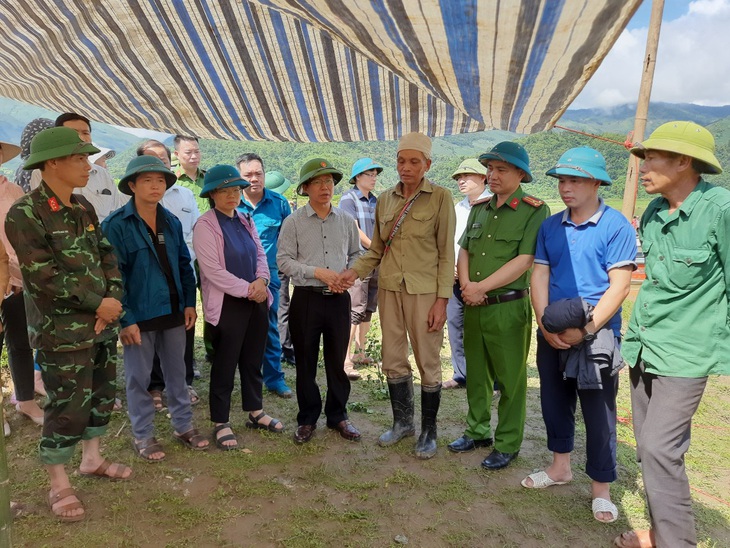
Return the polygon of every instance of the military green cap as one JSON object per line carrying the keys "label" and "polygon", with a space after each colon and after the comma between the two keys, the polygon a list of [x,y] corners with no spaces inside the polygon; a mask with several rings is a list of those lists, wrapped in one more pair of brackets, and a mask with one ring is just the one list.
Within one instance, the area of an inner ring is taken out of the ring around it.
{"label": "military green cap", "polygon": [[75,154],[94,154],[101,151],[91,144],[82,140],[74,129],[67,127],[53,127],[40,132],[32,139],[30,147],[30,156],[26,159],[23,169],[28,170],[39,168],[45,161],[53,159],[66,157]]}

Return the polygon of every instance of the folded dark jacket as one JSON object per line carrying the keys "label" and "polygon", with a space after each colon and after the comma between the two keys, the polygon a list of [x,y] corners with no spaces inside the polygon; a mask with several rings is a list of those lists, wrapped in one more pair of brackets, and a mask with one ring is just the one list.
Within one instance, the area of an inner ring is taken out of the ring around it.
{"label": "folded dark jacket", "polygon": [[[612,329],[605,327],[597,331],[595,340],[589,341],[582,341],[568,349],[559,351],[559,362],[565,378],[576,378],[579,389],[602,389],[601,370],[607,367],[611,367],[611,375],[617,374],[624,364],[620,351],[619,340],[614,334]],[[569,328],[583,329],[592,317],[593,306],[580,297],[558,300],[546,307],[542,320],[544,328],[551,333],[559,333]]]}

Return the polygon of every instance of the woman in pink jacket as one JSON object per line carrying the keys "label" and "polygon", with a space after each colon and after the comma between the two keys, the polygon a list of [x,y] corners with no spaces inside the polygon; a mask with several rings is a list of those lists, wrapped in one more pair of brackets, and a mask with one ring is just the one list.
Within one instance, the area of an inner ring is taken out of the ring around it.
{"label": "woman in pink jacket", "polygon": [[278,433],[284,430],[282,422],[265,414],[262,408],[262,378],[261,367],[267,336],[268,322],[267,309],[273,299],[268,287],[269,273],[266,257],[253,221],[236,210],[240,202],[242,189],[249,185],[232,165],[217,165],[207,171],[200,197],[209,199],[212,208],[198,219],[193,231],[193,245],[200,268],[204,315],[211,331],[215,355],[212,363],[209,399],[211,419],[215,424],[214,433],[216,444],[222,450],[238,449],[238,443],[229,421],[230,407],[236,369],[240,373],[243,411],[248,412],[247,427],[262,429]]}

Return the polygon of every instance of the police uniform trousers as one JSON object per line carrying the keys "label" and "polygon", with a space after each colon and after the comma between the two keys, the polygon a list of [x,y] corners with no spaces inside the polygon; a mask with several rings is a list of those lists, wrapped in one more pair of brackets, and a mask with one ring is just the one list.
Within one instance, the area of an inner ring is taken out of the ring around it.
{"label": "police uniform trousers", "polygon": [[350,295],[346,292],[339,294],[324,294],[321,287],[316,288],[296,286],[291,299],[289,311],[289,328],[293,344],[297,371],[296,390],[299,409],[297,420],[298,425],[315,425],[322,411],[322,399],[316,380],[320,342],[322,342],[325,373],[327,382],[327,389],[324,410],[328,425],[334,425],[347,418],[346,406],[350,392],[350,382],[344,370],[343,365],[347,352],[350,328]]}
{"label": "police uniform trousers", "polygon": [[560,367],[559,351],[548,344],[542,335],[537,335],[537,364],[540,380],[540,396],[543,419],[545,423],[547,435],[547,446],[550,451],[558,453],[571,453],[574,447],[575,421],[576,404],[579,397],[586,431],[586,473],[592,480],[603,483],[613,482],[617,479],[616,456],[616,397],[619,385],[619,374],[611,375],[611,366],[601,369],[602,389],[578,389],[577,380],[573,378],[564,379]]}
{"label": "police uniform trousers", "polygon": [[467,368],[467,398],[469,406],[466,435],[476,440],[491,438],[490,423],[494,380],[498,382],[501,392],[498,407],[498,421],[494,436],[494,448],[501,452],[512,453],[519,451],[523,437],[526,414],[526,363],[529,350],[532,324],[532,314],[529,297],[492,305],[466,306],[464,317],[464,346]]}
{"label": "police uniform trousers", "polygon": [[421,294],[408,294],[403,282],[400,293],[379,288],[378,301],[381,307],[380,319],[382,334],[382,369],[388,379],[402,378],[412,374],[412,367],[408,360],[409,350],[409,339],[420,375],[422,387],[434,387],[440,385],[442,378],[440,351],[443,341],[443,330],[428,332],[428,314],[437,297],[437,293]]}
{"label": "police uniform trousers", "polygon": [[38,359],[42,377],[48,396],[44,411],[44,422],[39,449],[40,460],[45,465],[66,464],[72,457],[77,443],[81,440],[89,440],[103,435],[106,431],[114,403],[116,387],[117,341],[114,337],[84,349],[62,352],[38,350]]}
{"label": "police uniform trousers", "polygon": [[649,512],[657,546],[677,548],[696,546],[697,542],[689,481],[686,474],[684,456],[690,445],[691,422],[701,400],[708,377],[692,378],[660,376],[646,372],[644,363],[640,360],[638,364],[630,369],[632,417],[637,448],[637,457],[641,464],[642,475]]}

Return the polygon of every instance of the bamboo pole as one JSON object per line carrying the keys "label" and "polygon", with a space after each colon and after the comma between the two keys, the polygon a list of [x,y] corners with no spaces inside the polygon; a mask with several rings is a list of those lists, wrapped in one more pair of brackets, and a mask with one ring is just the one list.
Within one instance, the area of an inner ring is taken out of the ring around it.
{"label": "bamboo pole", "polygon": [[[637,105],[633,135],[633,139],[635,143],[643,140],[646,126],[658,46],[664,4],[664,0],[653,0],[644,59],[642,76]],[[630,154],[625,186],[622,210],[623,215],[631,222],[635,209],[638,186],[638,174],[640,159]]]}
{"label": "bamboo pole", "polygon": [[[4,432],[0,432],[0,547],[9,548],[12,546],[11,528],[12,524],[12,518],[10,506],[10,493],[8,467],[5,446]],[[0,390],[0,425],[4,424],[4,412],[2,402],[2,394]]]}

